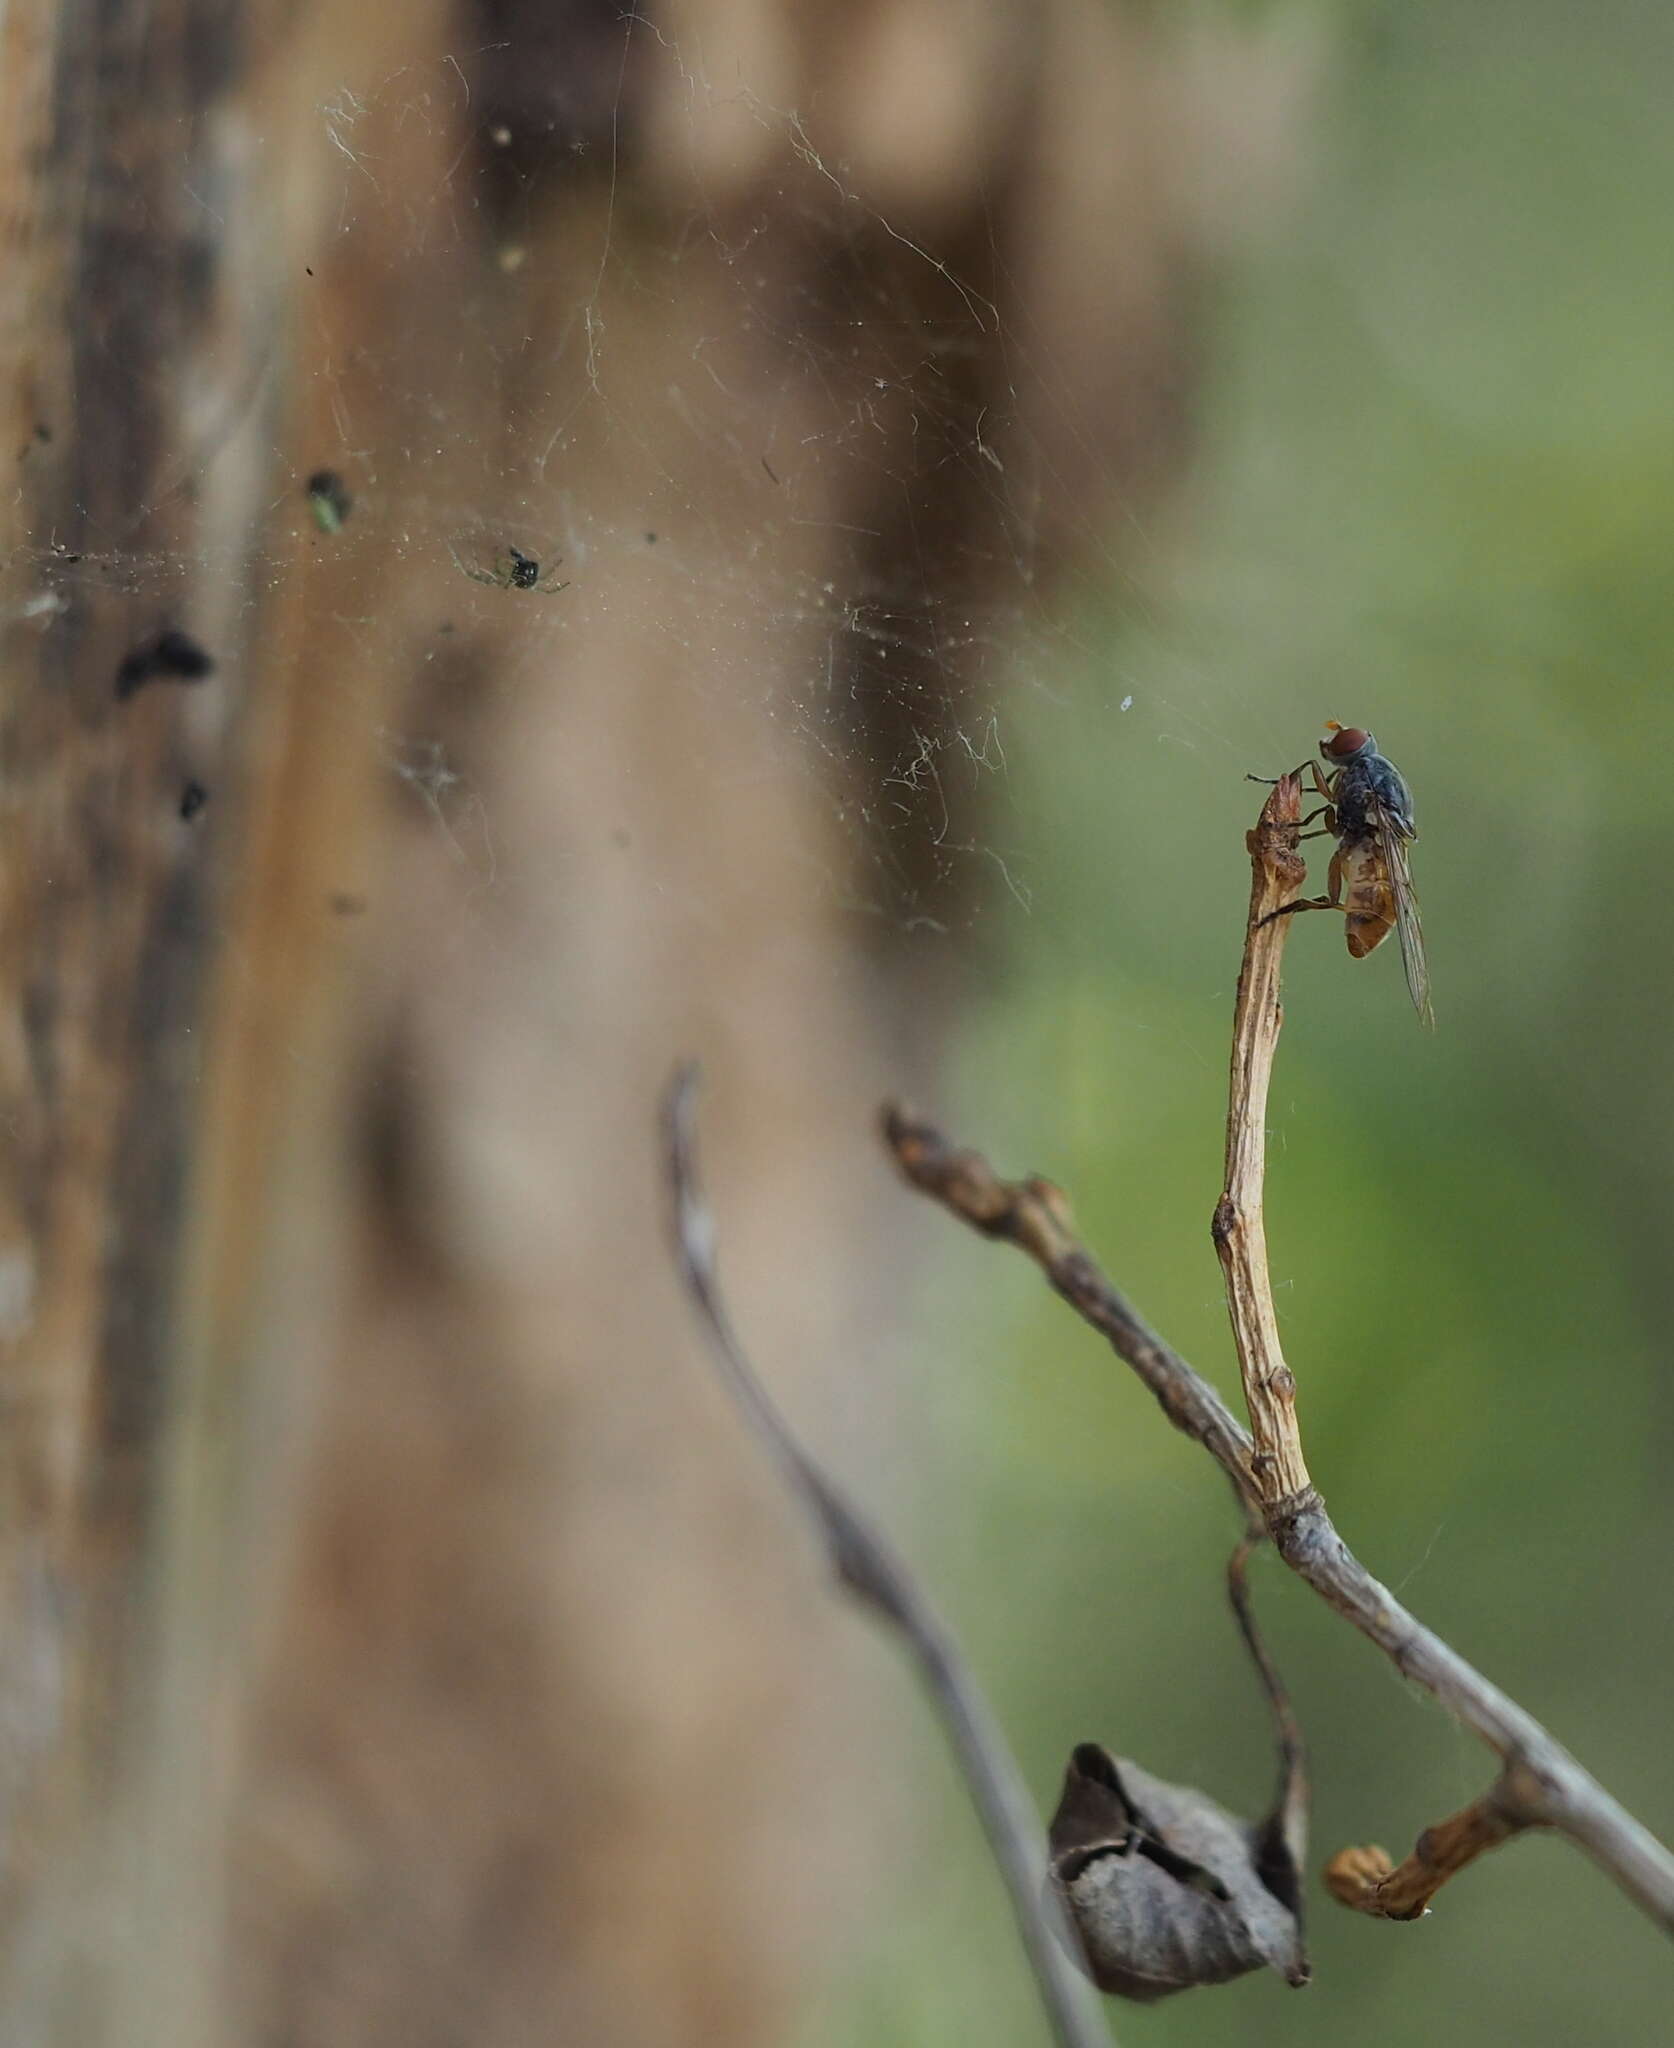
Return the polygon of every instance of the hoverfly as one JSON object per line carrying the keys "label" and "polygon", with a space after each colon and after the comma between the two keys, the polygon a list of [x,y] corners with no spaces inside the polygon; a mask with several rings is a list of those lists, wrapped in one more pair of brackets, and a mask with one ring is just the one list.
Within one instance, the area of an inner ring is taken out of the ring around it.
{"label": "hoverfly", "polygon": [[1338,840],[1329,868],[1329,892],[1325,897],[1299,900],[1274,915],[1312,909],[1336,909],[1346,914],[1346,942],[1351,956],[1363,959],[1395,929],[1398,935],[1409,994],[1422,1023],[1433,1025],[1427,962],[1407,854],[1408,846],[1417,835],[1410,792],[1398,770],[1379,750],[1371,732],[1327,721],[1328,737],[1318,749],[1332,771],[1325,776],[1315,762],[1304,763],[1326,805],[1312,817],[1324,817],[1323,830]]}

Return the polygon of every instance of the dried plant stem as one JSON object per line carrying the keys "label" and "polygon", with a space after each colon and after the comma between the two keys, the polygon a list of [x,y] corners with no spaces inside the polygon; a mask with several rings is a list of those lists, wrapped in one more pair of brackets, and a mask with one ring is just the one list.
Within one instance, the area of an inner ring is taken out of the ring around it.
{"label": "dried plant stem", "polygon": [[[1041,1179],[1006,1183],[977,1152],[956,1148],[934,1126],[893,1107],[884,1113],[885,1138],[907,1180],[985,1234],[1015,1244],[1036,1261],[1052,1285],[1141,1377],[1173,1423],[1209,1450],[1263,1524],[1285,1562],[1331,1606],[1384,1652],[1406,1678],[1435,1698],[1499,1755],[1503,1768],[1494,1789],[1462,1816],[1428,1831],[1433,1851],[1440,1835],[1446,1875],[1523,1828],[1551,1827],[1583,1849],[1653,1921],[1674,1935],[1674,1856],[1586,1772],[1540,1723],[1413,1617],[1347,1548],[1309,1479],[1297,1432],[1294,1381],[1279,1349],[1266,1264],[1261,1202],[1267,1084],[1280,1025],[1279,967],[1290,918],[1265,919],[1293,896],[1302,879],[1296,847],[1299,784],[1289,776],[1276,787],[1248,841],[1255,875],[1236,1013],[1226,1187],[1214,1221],[1254,1435],[1244,1432],[1213,1388],[1143,1322],[1075,1237],[1062,1193]],[[1416,1881],[1403,1877],[1398,1897],[1416,1896]]]}
{"label": "dried plant stem", "polygon": [[1228,1562],[1227,1577],[1228,1595],[1240,1630],[1253,1661],[1273,1715],[1279,1760],[1279,1779],[1270,1826],[1276,1830],[1288,1854],[1297,1895],[1290,1902],[1300,1925],[1303,1918],[1301,1899],[1302,1875],[1305,1866],[1311,1793],[1305,1739],[1286,1688],[1254,1620],[1247,1583],[1248,1558],[1265,1539],[1265,1532],[1253,1518]]}
{"label": "dried plant stem", "polygon": [[1502,1780],[1468,1807],[1423,1831],[1408,1858],[1397,1868],[1384,1849],[1374,1846],[1344,1849],[1326,1866],[1325,1882],[1338,1901],[1366,1914],[1397,1920],[1417,1919],[1429,1910],[1429,1902],[1444,1883],[1483,1854],[1525,1830],[1531,1824],[1504,1805]]}
{"label": "dried plant stem", "polygon": [[697,1071],[689,1065],[678,1071],[665,1102],[666,1159],[675,1212],[675,1237],[683,1278],[700,1312],[721,1376],[741,1412],[827,1550],[832,1571],[841,1585],[901,1634],[913,1653],[965,1779],[1005,1884],[1058,2048],[1113,2048],[1097,1997],[1068,1959],[1081,1948],[1056,1895],[1044,1887],[1046,1855],[1043,1831],[1018,1767],[961,1651],[903,1563],[795,1439],[748,1363],[721,1295],[715,1261],[715,1229],[697,1179],[694,1122]]}
{"label": "dried plant stem", "polygon": [[1252,1476],[1265,1512],[1312,1489],[1295,1418],[1296,1381],[1283,1356],[1269,1283],[1263,1212],[1267,1102],[1280,1018],[1280,965],[1290,920],[1272,915],[1295,897],[1307,873],[1298,851],[1300,779],[1290,774],[1277,783],[1248,839],[1253,875],[1245,953],[1236,996],[1224,1189],[1213,1216],[1212,1233],[1221,1264],[1253,1440]]}

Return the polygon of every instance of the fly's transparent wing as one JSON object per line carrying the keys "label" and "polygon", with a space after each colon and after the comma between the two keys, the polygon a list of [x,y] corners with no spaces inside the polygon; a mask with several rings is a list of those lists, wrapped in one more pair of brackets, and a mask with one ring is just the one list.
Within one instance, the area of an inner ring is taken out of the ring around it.
{"label": "fly's transparent wing", "polygon": [[1410,997],[1422,1023],[1434,1027],[1428,968],[1417,902],[1412,885],[1408,855],[1409,839],[1391,813],[1375,802],[1371,809],[1374,832],[1385,861],[1394,898],[1398,936]]}

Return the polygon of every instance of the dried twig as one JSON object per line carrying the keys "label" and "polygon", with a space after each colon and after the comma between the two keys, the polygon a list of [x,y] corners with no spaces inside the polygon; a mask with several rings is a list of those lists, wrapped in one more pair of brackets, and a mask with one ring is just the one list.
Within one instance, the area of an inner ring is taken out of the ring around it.
{"label": "dried twig", "polygon": [[1236,1015],[1226,1189],[1213,1219],[1254,1432],[1247,1436],[1217,1395],[1129,1306],[1074,1237],[1063,1195],[1040,1179],[1005,1183],[979,1154],[954,1148],[935,1127],[896,1108],[885,1111],[885,1137],[907,1179],[985,1234],[1016,1244],[1146,1383],[1174,1424],[1203,1444],[1257,1512],[1287,1564],[1421,1687],[1476,1733],[1502,1760],[1493,1789],[1463,1814],[1432,1829],[1399,1873],[1361,1861],[1358,1886],[1345,1874],[1333,1889],[1370,1912],[1385,1912],[1391,1899],[1422,1911],[1423,1863],[1430,1890],[1493,1844],[1530,1827],[1551,1827],[1578,1845],[1664,1930],[1674,1935],[1674,1856],[1585,1771],[1542,1725],[1404,1609],[1347,1549],[1306,1473],[1294,1414],[1295,1383],[1278,1347],[1260,1219],[1266,1090],[1280,1025],[1279,966],[1290,919],[1262,920],[1294,895],[1303,877],[1296,845],[1299,784],[1289,776],[1276,787],[1249,839],[1254,879]]}
{"label": "dried twig", "polygon": [[[1247,1563],[1252,1551],[1266,1538],[1258,1525],[1252,1524],[1229,1560],[1227,1575],[1230,1603],[1272,1709],[1281,1767],[1274,1807],[1267,1826],[1274,1840],[1266,1855],[1265,1879],[1282,1892],[1288,1887],[1293,1894],[1286,1902],[1302,1923],[1301,1873],[1305,1865],[1310,1796],[1306,1748],[1302,1731],[1286,1689],[1254,1621],[1247,1584]],[[1287,1867],[1296,1877],[1274,1878]]]}
{"label": "dried twig", "polygon": [[1503,1809],[1501,1781],[1468,1807],[1423,1831],[1408,1859],[1397,1868],[1385,1850],[1372,1846],[1343,1849],[1326,1867],[1325,1880],[1333,1895],[1346,1905],[1371,1915],[1397,1920],[1417,1919],[1429,1911],[1429,1902],[1441,1886],[1479,1856],[1532,1825],[1527,1820]]}
{"label": "dried twig", "polygon": [[1301,781],[1293,774],[1280,779],[1248,839],[1253,875],[1245,954],[1236,996],[1224,1190],[1213,1215],[1212,1234],[1220,1258],[1254,1444],[1252,1476],[1264,1510],[1311,1491],[1295,1415],[1296,1380],[1283,1357],[1269,1284],[1263,1213],[1267,1101],[1280,1015],[1280,963],[1291,920],[1271,915],[1296,896],[1307,871],[1297,849]]}
{"label": "dried twig", "polygon": [[903,1564],[796,1441],[752,1370],[731,1324],[717,1281],[713,1219],[698,1190],[694,1139],[695,1067],[685,1066],[675,1076],[664,1105],[667,1163],[675,1210],[675,1235],[683,1276],[702,1316],[719,1369],[736,1403],[820,1537],[838,1582],[901,1634],[917,1659],[1004,1878],[1021,1935],[1059,2048],[1110,2048],[1110,2036],[1097,2000],[1068,1959],[1080,1946],[1055,1894],[1044,1889],[1044,1835],[1018,1768],[958,1646]]}
{"label": "dried twig", "polygon": [[1174,1426],[1203,1445],[1228,1473],[1241,1498],[1259,1513],[1260,1503],[1251,1468],[1253,1449],[1250,1436],[1213,1387],[1137,1315],[1076,1239],[1066,1198],[1053,1184],[1036,1176],[1016,1183],[1002,1181],[979,1152],[954,1148],[936,1127],[894,1104],[883,1110],[883,1138],[909,1180],[985,1235],[1016,1245],[1039,1265],[1053,1287],[1092,1327],[1100,1331],[1149,1388]]}

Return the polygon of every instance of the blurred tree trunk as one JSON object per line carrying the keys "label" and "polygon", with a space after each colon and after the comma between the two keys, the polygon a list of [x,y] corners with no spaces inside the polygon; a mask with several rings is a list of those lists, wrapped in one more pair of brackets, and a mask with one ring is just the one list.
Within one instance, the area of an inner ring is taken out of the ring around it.
{"label": "blurred tree trunk", "polygon": [[[825,1927],[877,1883],[886,1750],[807,1550],[703,1373],[663,1257],[652,1104],[678,1053],[709,1062],[714,1184],[753,1346],[802,1412],[888,1411],[887,1393],[849,1384],[886,1321],[897,1220],[868,1136],[871,1104],[912,1057],[884,932],[958,908],[969,799],[878,797],[1001,671],[1014,622],[1074,542],[1169,468],[1181,411],[1183,255],[1166,177],[1185,120],[1121,25],[1096,5],[670,5],[633,24],[607,4],[106,9],[19,0],[0,27],[6,432],[0,1089],[0,1712],[6,1957],[0,2031],[13,2044],[768,2044],[787,2040]],[[123,656],[167,627],[191,634],[215,672],[116,694]],[[496,589],[461,574],[506,540],[566,557],[562,595]],[[329,464],[356,498],[340,535],[310,523],[301,480]]]}

